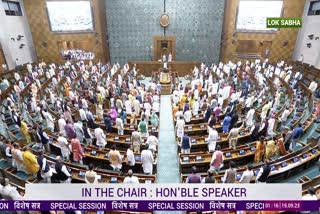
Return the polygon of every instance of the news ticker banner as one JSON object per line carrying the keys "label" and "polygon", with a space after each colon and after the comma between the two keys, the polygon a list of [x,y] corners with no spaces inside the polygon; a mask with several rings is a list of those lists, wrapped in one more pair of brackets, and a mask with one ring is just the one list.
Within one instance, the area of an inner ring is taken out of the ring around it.
{"label": "news ticker banner", "polygon": [[211,200],[232,200],[236,201],[249,200],[301,200],[302,189],[301,184],[216,184],[159,184],[155,183],[151,184],[119,184],[108,183],[95,185],[81,184],[26,184],[26,189],[25,198],[29,200],[61,200],[62,195],[64,200],[121,200],[132,200],[143,201],[147,200],[168,201],[175,201],[186,200],[190,201]]}
{"label": "news ticker banner", "polygon": [[246,210],[293,211],[318,211],[320,205],[318,201],[301,201],[301,184],[197,184],[99,184],[95,185],[81,184],[26,184],[26,192],[24,201],[0,201],[0,210],[10,210],[14,211],[23,210],[32,210],[36,211],[47,210],[77,210],[81,211],[100,210],[147,211],[183,211],[187,210],[192,211],[229,210]]}
{"label": "news ticker banner", "polygon": [[85,201],[59,200],[61,201],[1,201],[0,202],[0,212],[5,210],[10,211],[72,211],[118,211],[132,211],[136,212],[141,211],[215,211],[219,210],[232,211],[254,211],[258,210],[271,211],[320,211],[320,201],[256,201],[252,200],[248,201],[212,200],[204,200],[192,201],[188,200],[174,201],[167,201],[145,200],[141,201],[127,200],[122,201],[117,200]]}

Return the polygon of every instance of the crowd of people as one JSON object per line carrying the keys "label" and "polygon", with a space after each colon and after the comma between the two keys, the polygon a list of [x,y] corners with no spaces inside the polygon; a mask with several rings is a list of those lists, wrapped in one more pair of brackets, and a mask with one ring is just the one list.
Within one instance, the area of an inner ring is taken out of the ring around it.
{"label": "crowd of people", "polygon": [[[129,170],[124,182],[133,183],[139,182],[134,173],[152,174],[157,153],[158,138],[156,132],[159,125],[159,118],[161,85],[151,82],[144,84],[137,79],[137,70],[134,65],[131,69],[127,63],[121,68],[119,63],[112,65],[99,63],[95,65],[91,61],[86,65],[82,60],[75,64],[67,61],[64,65],[47,64],[43,62],[37,65],[27,64],[25,73],[16,71],[14,75],[15,81],[11,83],[5,78],[0,81],[1,92],[7,90],[11,84],[15,84],[13,89],[6,98],[6,106],[9,111],[12,122],[25,139],[26,143],[22,145],[9,139],[3,134],[0,141],[2,158],[12,162],[12,166],[20,171],[48,182],[71,183],[71,173],[65,163],[71,161],[82,165],[85,156],[84,147],[95,146],[100,150],[106,148],[108,135],[112,133],[114,128],[120,136],[125,134],[126,124],[134,129],[131,134],[131,144],[126,151],[127,163]],[[116,145],[112,145],[108,154],[111,170],[120,171],[125,160],[123,155],[117,150]],[[85,182],[90,183],[95,183],[99,180],[93,164],[89,164],[88,170],[85,174]],[[59,146],[61,152],[53,164],[46,157],[50,154],[53,141]],[[20,93],[30,83],[29,94],[25,97],[20,97]],[[41,88],[44,83],[38,78],[44,76],[50,83],[45,89]],[[135,167],[136,158],[138,154],[142,163],[142,169]],[[31,113],[35,118],[28,117]]]}
{"label": "crowd of people", "polygon": [[[212,152],[212,158],[209,166],[208,177],[202,180],[197,173],[196,167],[191,168],[193,173],[188,176],[187,182],[203,182],[207,180],[213,183],[212,174],[219,173],[221,168],[226,168],[225,174],[222,180],[226,183],[234,183],[236,179],[236,164],[232,161],[224,167],[224,154],[217,142],[222,134],[226,134],[230,149],[236,150],[238,142],[238,136],[242,135],[247,130],[250,136],[249,142],[256,142],[255,148],[254,163],[265,162],[255,178],[258,183],[266,182],[271,169],[270,162],[275,157],[283,156],[296,149],[304,133],[302,124],[293,127],[288,121],[293,108],[293,116],[297,115],[299,107],[308,103],[299,85],[303,76],[301,72],[292,73],[292,66],[286,64],[282,61],[274,65],[270,64],[267,58],[263,61],[257,60],[252,62],[248,61],[243,65],[240,61],[233,64],[230,60],[226,65],[221,62],[217,65],[213,64],[209,67],[202,63],[200,67],[194,67],[192,80],[186,84],[180,83],[172,94],[173,114],[176,120],[175,129],[182,155],[191,153],[192,145],[192,135],[185,132],[185,128],[190,122],[193,116],[202,116],[207,128],[208,135],[205,140],[208,145],[208,152]],[[242,183],[249,183],[253,177],[252,163],[248,163],[247,170],[238,181]],[[318,86],[314,80],[309,87],[310,92],[314,97]],[[287,90],[292,90],[294,98],[292,109]],[[319,119],[320,113],[320,104],[318,103],[315,110]],[[283,107],[285,108],[276,119],[277,110]],[[289,89],[285,88],[280,78],[289,85]],[[273,79],[272,85],[268,83],[267,78]],[[217,127],[221,127],[222,133],[218,134]],[[262,109],[260,114],[256,111],[258,107]]]}
{"label": "crowd of people", "polygon": [[[130,67],[127,63],[122,67],[117,63],[113,65],[80,61],[74,64],[67,60],[64,65],[47,64],[43,62],[37,65],[27,64],[27,72],[16,72],[11,82],[4,78],[0,80],[0,92],[5,92],[13,83],[13,88],[5,99],[6,107],[9,112],[13,124],[18,128],[27,143],[22,145],[3,136],[0,140],[0,153],[2,158],[12,163],[13,168],[46,182],[71,183],[72,174],[65,163],[72,162],[84,165],[85,147],[95,146],[101,150],[108,148],[108,157],[112,171],[123,171],[124,156],[115,145],[110,146],[107,141],[108,135],[115,131],[119,136],[125,135],[126,125],[134,128],[131,134],[131,142],[126,151],[126,164],[129,168],[123,183],[139,183],[139,178],[133,174],[142,172],[147,175],[154,174],[154,165],[157,155],[158,139],[156,133],[159,122],[161,85],[150,81],[144,85],[138,80],[136,66]],[[291,103],[287,102],[286,90],[279,78],[285,81],[293,92],[295,100],[293,114],[297,114],[296,109],[306,101],[298,85],[302,78],[301,72],[292,73],[292,67],[281,62],[274,66],[266,60],[262,62],[258,61],[251,62],[247,61],[243,66],[241,62],[213,65],[209,67],[202,63],[200,68],[194,67],[193,78],[189,84],[180,83],[174,87],[172,95],[173,114],[176,121],[176,135],[183,154],[191,153],[192,146],[191,137],[184,131],[194,115],[203,115],[204,122],[207,123],[208,135],[205,140],[208,144],[208,152],[213,153],[206,178],[201,178],[196,167],[192,167],[192,173],[187,177],[186,183],[216,183],[214,176],[223,168],[227,169],[222,179],[224,183],[236,183],[237,165],[231,160],[226,166],[223,151],[217,142],[221,139],[218,126],[227,137],[229,148],[236,149],[238,145],[238,135],[248,129],[251,142],[256,142],[255,162],[265,162],[258,173],[254,175],[252,162],[248,164],[239,181],[241,183],[250,183],[255,175],[256,183],[266,183],[271,170],[270,161],[273,157],[286,155],[297,147],[304,132],[302,125],[293,127],[288,124]],[[13,191],[8,179],[3,179],[0,189],[2,197],[23,198],[22,194]],[[84,174],[85,183],[99,183],[101,178],[95,171],[95,165],[87,162],[88,169]],[[61,153],[52,162],[47,155],[51,153],[53,140],[59,146]],[[311,82],[308,90],[316,96],[318,86],[316,82]],[[51,82],[43,91],[40,76]],[[142,169],[135,168],[138,154],[142,163]],[[275,118],[276,112],[283,104],[285,108],[279,117]],[[30,84],[27,98],[19,95]],[[266,78],[274,78],[273,89],[268,83]],[[320,117],[320,103],[316,107],[316,115]],[[36,120],[30,120],[28,113],[36,116]],[[257,106],[262,107],[260,116],[256,111]],[[239,105],[244,107],[241,113],[238,110]]]}

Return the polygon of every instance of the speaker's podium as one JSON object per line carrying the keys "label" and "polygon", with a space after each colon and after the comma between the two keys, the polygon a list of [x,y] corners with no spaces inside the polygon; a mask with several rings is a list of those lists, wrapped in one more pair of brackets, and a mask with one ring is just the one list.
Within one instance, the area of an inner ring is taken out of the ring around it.
{"label": "speaker's podium", "polygon": [[171,68],[159,68],[159,81],[161,85],[161,93],[164,95],[172,94],[171,93],[171,88],[173,79],[172,74]]}

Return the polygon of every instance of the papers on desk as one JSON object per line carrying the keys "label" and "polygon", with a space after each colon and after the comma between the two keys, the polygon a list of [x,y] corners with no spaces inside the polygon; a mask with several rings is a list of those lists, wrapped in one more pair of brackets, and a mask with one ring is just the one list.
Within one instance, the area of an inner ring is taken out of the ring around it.
{"label": "papers on desk", "polygon": [[286,167],[287,166],[287,162],[282,162],[281,165],[282,167]]}
{"label": "papers on desk", "polygon": [[256,150],[256,148],[254,147],[252,147],[250,148],[252,152],[255,152]]}
{"label": "papers on desk", "polygon": [[195,118],[200,118],[200,116],[199,115],[195,115]]}
{"label": "papers on desk", "polygon": [[201,127],[199,128],[204,129],[205,127],[205,125],[203,124],[199,126]]}
{"label": "papers on desk", "polygon": [[95,156],[97,154],[96,151],[91,151],[91,155]]}
{"label": "papers on desk", "polygon": [[277,168],[274,166],[275,165],[271,166],[271,171],[273,171]]}
{"label": "papers on desk", "polygon": [[202,161],[202,156],[196,156],[196,161]]}
{"label": "papers on desk", "polygon": [[245,150],[240,150],[239,153],[241,155],[245,155],[246,151],[245,153]]}
{"label": "papers on desk", "polygon": [[131,140],[128,136],[125,140],[125,142],[130,142]]}
{"label": "papers on desk", "polygon": [[109,158],[109,154],[107,152],[105,155],[105,158]]}
{"label": "papers on desk", "polygon": [[207,142],[208,142],[208,138],[205,138],[204,141]]}
{"label": "papers on desk", "polygon": [[145,180],[145,183],[150,184],[152,183],[151,180]]}
{"label": "papers on desk", "polygon": [[317,152],[317,150],[316,149],[312,149],[312,154],[316,154]]}
{"label": "papers on desk", "polygon": [[308,157],[308,156],[305,152],[302,156],[304,159]]}
{"label": "papers on desk", "polygon": [[227,158],[231,157],[231,153],[229,152],[227,152],[226,155]]}
{"label": "papers on desk", "polygon": [[115,177],[111,177],[110,182],[111,183],[117,183],[117,178]]}
{"label": "papers on desk", "polygon": [[258,169],[254,171],[254,176],[257,176],[259,172],[259,169]]}
{"label": "papers on desk", "polygon": [[192,126],[188,126],[188,130],[192,130]]}
{"label": "papers on desk", "polygon": [[130,124],[129,129],[134,129],[134,127],[135,126],[131,125]]}
{"label": "papers on desk", "polygon": [[114,140],[119,140],[119,136],[115,136],[117,137],[114,137]]}
{"label": "papers on desk", "polygon": [[189,157],[183,157],[183,162],[189,162]]}
{"label": "papers on desk", "polygon": [[191,139],[191,144],[196,144],[197,140],[196,142],[196,139]]}

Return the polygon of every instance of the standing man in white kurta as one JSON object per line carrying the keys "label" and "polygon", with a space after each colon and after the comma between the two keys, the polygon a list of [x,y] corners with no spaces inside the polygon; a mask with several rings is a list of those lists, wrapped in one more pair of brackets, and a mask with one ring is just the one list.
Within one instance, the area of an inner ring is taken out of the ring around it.
{"label": "standing man in white kurta", "polygon": [[145,146],[144,144],[144,149],[141,153],[141,160],[144,174],[152,174],[153,172],[153,164],[154,160],[153,156],[152,151],[148,149],[148,144],[146,144]]}

